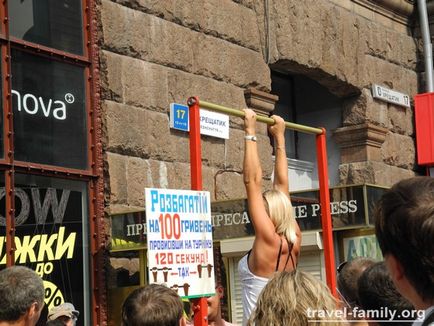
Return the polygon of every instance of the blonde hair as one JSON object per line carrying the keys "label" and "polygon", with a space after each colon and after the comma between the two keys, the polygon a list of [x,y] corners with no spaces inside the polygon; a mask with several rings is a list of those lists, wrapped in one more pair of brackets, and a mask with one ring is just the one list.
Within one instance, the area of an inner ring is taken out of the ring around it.
{"label": "blonde hair", "polygon": [[294,244],[296,240],[295,223],[296,223],[293,215],[293,208],[290,200],[288,196],[282,192],[278,190],[271,190],[264,192],[263,196],[265,200],[265,204],[266,210],[275,227],[277,234],[283,234],[287,240],[293,244]]}
{"label": "blonde hair", "polygon": [[325,326],[342,325],[341,322],[328,322],[339,319],[332,314],[328,316],[327,312],[336,311],[338,308],[338,303],[332,295],[325,284],[308,273],[301,271],[295,270],[291,272],[277,272],[264,288],[259,296],[256,308],[253,312],[247,324],[249,326],[289,326],[294,325]]}

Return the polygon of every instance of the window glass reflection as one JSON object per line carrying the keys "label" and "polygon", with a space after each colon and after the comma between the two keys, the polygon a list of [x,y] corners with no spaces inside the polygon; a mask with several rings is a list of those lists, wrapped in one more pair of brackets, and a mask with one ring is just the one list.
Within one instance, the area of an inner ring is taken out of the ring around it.
{"label": "window glass reflection", "polygon": [[109,318],[108,326],[116,326],[121,324],[121,310],[122,304],[131,292],[143,285],[140,279],[145,277],[140,273],[144,273],[145,269],[141,270],[140,266],[144,264],[139,257],[145,255],[140,251],[123,251],[121,252],[111,252],[106,262],[106,277],[108,289],[107,301]]}
{"label": "window glass reflection", "polygon": [[10,34],[15,37],[25,40],[79,55],[83,54],[82,12],[81,0],[15,0],[8,2],[10,21]]}
{"label": "window glass reflection", "polygon": [[[88,313],[88,309],[85,304],[88,293],[88,258],[86,254],[88,245],[88,230],[87,226],[88,216],[87,184],[83,182],[31,175],[15,174],[15,243],[16,247],[15,258],[15,265],[25,265],[40,274],[44,282],[45,292],[45,304],[40,321],[40,325],[45,325],[46,315],[52,307],[64,302],[72,302],[79,311],[82,321]],[[5,238],[5,219],[4,214],[6,205],[4,181],[0,187],[0,239]],[[4,246],[0,245],[0,269],[5,268]],[[82,325],[88,325],[85,321]]]}
{"label": "window glass reflection", "polygon": [[87,152],[84,68],[47,59],[16,50],[12,50],[12,104],[14,115],[14,134],[15,160],[72,168],[87,169]]}
{"label": "window glass reflection", "polygon": [[7,258],[4,258],[6,253],[5,248],[5,238],[2,239],[1,237],[5,237],[6,233],[5,234],[6,228],[6,207],[4,204],[4,198],[6,194],[5,187],[5,172],[4,170],[0,170],[0,270],[1,268],[1,260]]}
{"label": "window glass reflection", "polygon": [[[3,127],[4,129],[3,122],[3,118],[1,118],[0,121],[0,158],[4,158],[4,154],[3,139]],[[2,109],[0,112],[0,116],[3,117],[3,96],[0,96],[0,106]],[[2,79],[0,82],[0,90],[1,88],[0,95],[2,95],[3,94]],[[0,66],[0,73],[2,72],[1,65]]]}

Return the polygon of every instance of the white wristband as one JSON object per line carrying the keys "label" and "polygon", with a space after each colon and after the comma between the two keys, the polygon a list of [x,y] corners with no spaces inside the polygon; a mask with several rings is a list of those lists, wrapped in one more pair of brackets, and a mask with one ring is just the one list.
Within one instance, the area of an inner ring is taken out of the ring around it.
{"label": "white wristband", "polygon": [[254,141],[255,142],[257,141],[257,137],[254,135],[245,135],[244,138],[246,140]]}

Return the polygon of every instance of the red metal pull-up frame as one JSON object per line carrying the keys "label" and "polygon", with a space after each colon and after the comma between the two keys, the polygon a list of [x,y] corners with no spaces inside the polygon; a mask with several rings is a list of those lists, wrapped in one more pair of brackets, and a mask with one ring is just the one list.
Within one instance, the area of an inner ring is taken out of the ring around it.
{"label": "red metal pull-up frame", "polygon": [[[336,278],[331,215],[330,210],[330,198],[328,180],[327,158],[326,145],[326,132],[324,128],[315,128],[287,122],[285,122],[286,128],[316,135],[316,142],[318,171],[320,192],[321,215],[323,242],[326,273],[326,282],[334,296],[336,296]],[[191,183],[192,190],[202,190],[202,172],[200,126],[200,107],[210,110],[244,118],[244,111],[233,109],[221,106],[204,101],[200,102],[198,97],[190,97],[187,102],[189,108],[190,140]],[[199,326],[207,326],[207,303],[206,298],[194,299],[195,310],[194,319],[194,325]],[[274,124],[274,119],[261,116],[257,116],[258,121],[266,123],[270,125]]]}

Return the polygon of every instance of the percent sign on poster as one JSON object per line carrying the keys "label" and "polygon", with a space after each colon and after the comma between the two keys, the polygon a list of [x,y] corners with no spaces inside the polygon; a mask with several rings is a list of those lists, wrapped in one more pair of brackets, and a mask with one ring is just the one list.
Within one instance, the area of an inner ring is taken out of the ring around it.
{"label": "percent sign on poster", "polygon": [[158,283],[163,284],[175,290],[181,297],[194,298],[213,295],[215,291],[214,267],[210,197],[209,192],[203,191],[177,190],[167,189],[145,188],[148,255],[148,270],[150,283]]}

